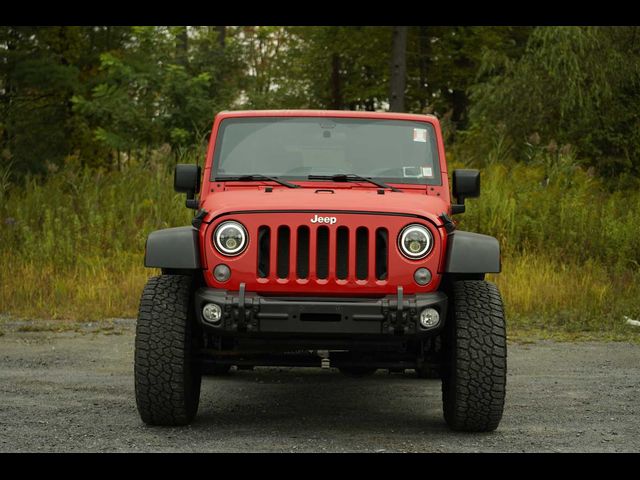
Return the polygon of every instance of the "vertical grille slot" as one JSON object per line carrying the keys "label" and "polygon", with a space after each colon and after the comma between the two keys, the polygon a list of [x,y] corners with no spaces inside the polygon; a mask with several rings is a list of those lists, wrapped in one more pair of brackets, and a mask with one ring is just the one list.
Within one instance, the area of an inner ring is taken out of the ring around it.
{"label": "vertical grille slot", "polygon": [[336,242],[336,277],[339,279],[346,279],[348,274],[348,262],[349,240],[349,231],[347,227],[340,227],[337,229]]}
{"label": "vertical grille slot", "polygon": [[327,226],[322,226],[317,229],[316,246],[316,271],[318,279],[328,279],[329,261],[329,230]]}
{"label": "vertical grille slot", "polygon": [[296,261],[297,265],[296,270],[297,278],[306,279],[309,275],[309,267],[310,231],[308,226],[301,226],[298,228],[296,256],[297,255]]}
{"label": "vertical grille slot", "polygon": [[287,278],[289,274],[290,233],[290,230],[288,226],[281,226],[278,228],[277,259],[277,268],[276,270],[278,278]]}
{"label": "vertical grille slot", "polygon": [[359,227],[356,232],[356,279],[361,280],[366,280],[368,276],[368,249],[369,251],[368,230],[364,227]]}
{"label": "vertical grille slot", "polygon": [[258,230],[258,260],[257,269],[259,278],[265,278],[269,276],[270,258],[270,229],[266,226],[261,226]]}
{"label": "vertical grille slot", "polygon": [[388,277],[388,252],[389,248],[388,239],[388,231],[384,228],[378,228],[376,231],[376,266],[375,264],[376,278],[379,280],[386,280]]}

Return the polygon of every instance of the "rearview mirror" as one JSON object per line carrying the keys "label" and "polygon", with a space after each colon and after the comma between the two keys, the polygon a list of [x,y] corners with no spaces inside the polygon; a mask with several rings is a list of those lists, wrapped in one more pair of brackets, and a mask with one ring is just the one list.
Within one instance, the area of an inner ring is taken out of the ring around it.
{"label": "rearview mirror", "polygon": [[195,194],[199,193],[200,187],[201,167],[196,165],[188,164],[177,164],[174,171],[174,191],[181,193],[186,193],[187,197],[186,204],[187,208],[198,209],[198,202],[195,198]]}
{"label": "rearview mirror", "polygon": [[457,200],[458,205],[452,205],[452,213],[463,213],[465,210],[464,202],[466,198],[472,198],[480,196],[480,172],[475,169],[457,169],[453,171],[452,180],[452,191],[453,195]]}

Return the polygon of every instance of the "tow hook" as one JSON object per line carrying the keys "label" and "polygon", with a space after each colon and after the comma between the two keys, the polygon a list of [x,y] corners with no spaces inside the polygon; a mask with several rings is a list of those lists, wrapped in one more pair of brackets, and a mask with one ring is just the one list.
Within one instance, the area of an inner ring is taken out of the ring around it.
{"label": "tow hook", "polygon": [[321,360],[321,368],[323,369],[327,369],[331,368],[330,363],[330,355],[328,350],[318,350],[317,353]]}

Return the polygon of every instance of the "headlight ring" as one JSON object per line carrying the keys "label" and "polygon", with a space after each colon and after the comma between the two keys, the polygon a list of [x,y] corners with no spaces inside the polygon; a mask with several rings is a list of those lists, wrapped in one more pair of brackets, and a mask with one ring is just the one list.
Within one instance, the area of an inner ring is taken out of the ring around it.
{"label": "headlight ring", "polygon": [[213,243],[215,248],[222,254],[228,256],[235,256],[240,254],[246,249],[249,240],[247,231],[243,225],[236,221],[225,221],[217,226],[213,236]]}
{"label": "headlight ring", "polygon": [[432,250],[434,241],[431,231],[425,226],[418,224],[410,224],[403,228],[398,237],[398,247],[404,256],[412,260],[419,260],[427,256]]}

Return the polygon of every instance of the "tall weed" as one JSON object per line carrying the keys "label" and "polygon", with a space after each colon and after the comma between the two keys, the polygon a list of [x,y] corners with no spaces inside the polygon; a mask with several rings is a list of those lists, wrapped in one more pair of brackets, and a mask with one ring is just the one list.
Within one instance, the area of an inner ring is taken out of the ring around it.
{"label": "tall weed", "polygon": [[[626,332],[623,317],[640,318],[640,195],[638,190],[611,190],[589,172],[576,167],[571,150],[537,149],[526,164],[513,162],[505,157],[509,147],[498,141],[493,161],[473,164],[482,168],[482,197],[467,200],[467,212],[457,217],[459,228],[497,236],[503,252],[503,273],[489,277],[498,283],[504,296],[510,325],[519,329],[535,328],[559,331]],[[21,316],[87,319],[136,315],[140,292],[147,278],[155,273],[143,267],[144,244],[148,233],[157,229],[188,224],[194,212],[184,208],[184,198],[172,191],[172,172],[162,162],[133,166],[122,172],[84,169],[71,162],[46,178],[28,177],[23,188],[9,185],[3,189],[0,207],[0,312]],[[455,158],[450,158],[449,172],[466,164]]]}

